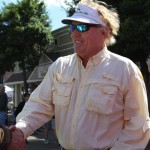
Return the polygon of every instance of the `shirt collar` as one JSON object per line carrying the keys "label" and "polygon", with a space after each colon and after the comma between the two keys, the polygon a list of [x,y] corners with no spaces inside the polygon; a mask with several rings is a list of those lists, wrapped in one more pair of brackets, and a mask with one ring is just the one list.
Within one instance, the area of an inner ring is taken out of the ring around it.
{"label": "shirt collar", "polygon": [[109,58],[110,56],[108,52],[106,45],[101,51],[92,57],[91,57],[89,61],[90,61],[95,65],[96,65],[101,62],[101,61],[105,56],[105,58]]}
{"label": "shirt collar", "polygon": [[[101,62],[101,61],[105,56],[105,58],[109,58],[110,56],[108,52],[107,46],[106,46],[101,50],[100,51],[100,52],[90,58],[88,62],[88,65],[90,65],[90,64],[95,66],[96,65]],[[80,57],[76,54],[77,58],[80,63],[82,63],[82,61]]]}

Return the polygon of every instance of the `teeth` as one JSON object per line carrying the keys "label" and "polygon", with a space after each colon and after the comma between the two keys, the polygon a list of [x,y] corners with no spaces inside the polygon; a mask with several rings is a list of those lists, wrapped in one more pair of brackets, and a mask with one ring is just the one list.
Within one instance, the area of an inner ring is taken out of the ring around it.
{"label": "teeth", "polygon": [[75,43],[81,43],[81,41],[75,41]]}

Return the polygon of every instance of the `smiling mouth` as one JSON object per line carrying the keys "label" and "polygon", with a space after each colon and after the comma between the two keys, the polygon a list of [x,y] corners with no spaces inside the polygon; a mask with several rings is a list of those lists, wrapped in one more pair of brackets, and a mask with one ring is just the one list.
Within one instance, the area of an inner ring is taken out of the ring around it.
{"label": "smiling mouth", "polygon": [[75,40],[74,43],[76,44],[80,44],[81,42],[82,41]]}

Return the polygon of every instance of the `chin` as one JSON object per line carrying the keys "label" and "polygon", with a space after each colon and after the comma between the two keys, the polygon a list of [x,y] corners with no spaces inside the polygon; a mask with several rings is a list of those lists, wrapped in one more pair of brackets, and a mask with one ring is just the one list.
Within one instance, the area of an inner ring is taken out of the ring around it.
{"label": "chin", "polygon": [[76,53],[80,55],[82,55],[82,52],[83,54],[85,50],[84,50],[80,48],[75,48],[74,52],[75,50],[75,54]]}

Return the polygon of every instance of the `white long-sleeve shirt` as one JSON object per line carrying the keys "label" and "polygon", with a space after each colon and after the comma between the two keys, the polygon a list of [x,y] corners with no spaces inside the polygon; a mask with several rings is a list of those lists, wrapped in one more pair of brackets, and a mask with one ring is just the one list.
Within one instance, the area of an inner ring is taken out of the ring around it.
{"label": "white long-sleeve shirt", "polygon": [[26,138],[36,129],[46,122],[55,114],[56,128],[57,137],[61,145],[68,150],[103,150],[109,148],[112,150],[144,150],[150,137],[150,120],[148,110],[147,96],[144,82],[141,73],[136,65],[132,61],[128,59],[110,52],[106,47],[90,59],[87,64],[86,68],[84,68],[79,57],[75,54],[60,58],[50,66],[46,75],[42,82],[31,95],[22,112],[17,116],[17,124],[16,126],[22,130]]}

